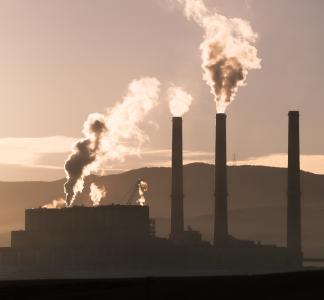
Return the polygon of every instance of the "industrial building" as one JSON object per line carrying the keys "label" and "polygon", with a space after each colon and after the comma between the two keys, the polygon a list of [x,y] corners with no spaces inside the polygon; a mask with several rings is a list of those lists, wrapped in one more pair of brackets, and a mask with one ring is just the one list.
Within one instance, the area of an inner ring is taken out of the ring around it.
{"label": "industrial building", "polygon": [[300,192],[299,161],[299,112],[289,112],[288,168],[287,213],[287,247],[280,247],[273,245],[266,245],[246,240],[239,240],[231,236],[228,231],[227,205],[226,128],[226,114],[216,114],[215,189],[214,237],[213,244],[202,240],[199,232],[192,230],[184,230],[184,209],[182,146],[182,117],[173,117],[172,144],[171,232],[169,239],[155,237],[154,220],[150,220],[149,206],[129,205],[114,205],[91,207],[73,207],[57,209],[38,208],[25,210],[25,231],[12,231],[10,248],[0,248],[0,276],[8,278],[57,278],[80,277],[141,276],[201,275],[235,274],[281,272],[302,269]]}

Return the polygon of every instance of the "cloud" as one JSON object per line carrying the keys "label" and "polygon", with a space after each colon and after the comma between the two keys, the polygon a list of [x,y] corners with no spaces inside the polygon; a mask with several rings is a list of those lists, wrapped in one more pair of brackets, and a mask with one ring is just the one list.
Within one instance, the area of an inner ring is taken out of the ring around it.
{"label": "cloud", "polygon": [[[142,156],[149,156],[147,155],[166,157],[171,157],[171,149],[146,149],[142,152]],[[183,152],[183,156],[190,158],[188,157],[206,156],[211,157],[215,154],[212,152],[189,150],[184,150]]]}
{"label": "cloud", "polygon": [[[0,166],[4,171],[0,180],[16,181],[17,180],[52,180],[64,177],[63,166],[64,162],[70,152],[72,145],[77,139],[72,137],[60,136],[47,136],[49,137],[25,138],[4,138],[0,139]],[[102,174],[107,174],[120,173],[132,169],[144,167],[171,167],[171,149],[151,149],[147,148],[142,151],[140,159],[138,156],[129,156],[125,162],[111,162],[103,167]],[[287,168],[287,154],[282,153],[252,157],[236,161],[236,165],[249,165]],[[324,155],[309,155],[301,154],[301,169],[305,171],[317,174],[324,174]],[[214,151],[184,150],[184,164],[199,162],[214,164]],[[233,165],[233,161],[229,160],[227,165]]]}
{"label": "cloud", "polygon": [[[238,165],[257,165],[264,166],[277,167],[286,168],[288,159],[286,154],[280,153],[278,154],[271,154],[266,156],[254,157],[249,158],[245,160],[235,162]],[[300,160],[301,169],[304,171],[313,173],[318,174],[324,174],[324,155],[308,155],[302,154]]]}
{"label": "cloud", "polygon": [[45,161],[43,165],[38,163],[41,157],[48,154],[59,154],[70,152],[72,144],[77,140],[75,138],[63,136],[50,136],[46,137],[26,138],[0,138],[0,165],[19,165],[28,167],[51,168],[64,168],[56,165],[48,165]]}
{"label": "cloud", "polygon": [[[252,157],[242,160],[237,160],[235,164],[239,166],[244,165],[263,166],[285,168],[287,167],[287,160],[288,162],[287,154],[283,153],[279,153],[277,154],[273,154],[261,156]],[[154,166],[171,167],[171,149],[152,149],[150,150],[146,149],[143,154],[143,162],[147,161],[144,166]],[[301,154],[300,162],[301,166],[301,170],[312,173],[317,174],[324,174],[324,155],[311,155]],[[214,163],[214,152],[194,151],[185,150],[183,154],[183,160],[184,164],[187,164],[196,162],[200,162],[212,164]],[[234,163],[232,160],[228,160],[228,165],[233,165]],[[150,157],[150,161],[145,160],[146,157]]]}

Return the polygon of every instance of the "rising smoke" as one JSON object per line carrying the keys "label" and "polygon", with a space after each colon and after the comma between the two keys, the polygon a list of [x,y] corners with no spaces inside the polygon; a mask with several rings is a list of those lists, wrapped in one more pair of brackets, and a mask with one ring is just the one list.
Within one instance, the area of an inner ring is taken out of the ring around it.
{"label": "rising smoke", "polygon": [[65,199],[61,198],[57,199],[52,201],[52,202],[42,206],[42,208],[53,209],[62,208],[66,207],[66,203]]}
{"label": "rising smoke", "polygon": [[204,39],[200,46],[203,72],[203,78],[210,87],[216,103],[216,110],[220,113],[224,112],[231,101],[233,101],[239,87],[245,85],[247,76],[249,70],[261,68],[261,62],[257,55],[257,50],[254,45],[257,38],[257,34],[253,32],[249,22],[238,18],[228,18],[218,13],[210,12],[207,8],[202,0],[177,0],[183,7],[186,17],[190,20],[194,20],[198,25],[204,29]]}
{"label": "rising smoke", "polygon": [[84,185],[84,177],[89,175],[92,171],[96,171],[97,167],[96,163],[99,156],[103,151],[101,148],[101,140],[107,129],[104,116],[99,114],[90,114],[84,125],[83,133],[85,137],[74,144],[72,154],[68,158],[65,164],[65,171],[67,176],[67,180],[64,186],[67,206],[71,206],[77,193],[82,192]]}
{"label": "rising smoke", "polygon": [[97,206],[99,205],[101,200],[106,196],[107,192],[107,191],[104,185],[100,187],[95,184],[96,183],[91,183],[90,188],[90,193],[89,195],[91,200],[93,204],[93,206]]}
{"label": "rising smoke", "polygon": [[144,206],[146,201],[144,194],[148,191],[148,183],[145,181],[141,179],[140,179],[138,183],[138,191],[139,197],[137,201],[135,202],[137,203],[141,206]]}
{"label": "rising smoke", "polygon": [[188,111],[193,100],[193,97],[182,88],[177,86],[173,86],[168,89],[167,95],[168,93],[169,108],[172,115],[176,117],[180,117],[181,116]]}
{"label": "rising smoke", "polygon": [[107,109],[107,125],[109,129],[103,141],[103,147],[106,151],[106,158],[112,160],[116,159],[122,162],[127,155],[140,155],[142,150],[143,143],[147,141],[148,137],[145,133],[139,126],[144,120],[145,116],[157,105],[160,91],[160,82],[155,78],[148,78],[150,77],[138,80],[134,80],[129,84],[127,93],[122,102],[118,103],[111,109]]}
{"label": "rising smoke", "polygon": [[142,145],[148,138],[140,128],[139,125],[150,110],[157,104],[160,88],[160,82],[155,78],[146,77],[138,80],[134,80],[129,84],[127,93],[123,100],[115,105],[112,109],[108,109],[106,115],[96,114],[91,114],[85,123],[83,132],[84,138],[80,139],[73,147],[72,153],[68,158],[65,164],[66,179],[65,190],[67,206],[71,206],[73,203],[77,194],[82,192],[84,187],[84,178],[92,173],[98,172],[108,160],[118,160],[123,161],[127,155],[140,155]]}

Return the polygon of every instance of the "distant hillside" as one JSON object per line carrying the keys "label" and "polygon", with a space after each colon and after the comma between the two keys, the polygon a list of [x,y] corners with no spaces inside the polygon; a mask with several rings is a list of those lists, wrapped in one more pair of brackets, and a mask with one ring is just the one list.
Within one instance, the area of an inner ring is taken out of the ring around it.
{"label": "distant hillside", "polygon": [[[230,230],[232,234],[242,238],[250,238],[266,242],[285,244],[286,200],[286,169],[250,166],[229,167],[228,176],[229,188]],[[149,191],[147,195],[151,216],[157,218],[157,233],[164,236],[168,234],[169,230],[171,168],[143,168],[115,175],[99,177],[93,176],[87,181],[84,195],[78,198],[75,204],[92,205],[87,196],[89,190],[89,180],[106,185],[108,192],[107,197],[103,200],[103,204],[116,203],[125,203],[127,199],[126,194],[134,185],[138,178],[143,178],[149,183]],[[51,182],[0,182],[0,241],[1,245],[9,244],[9,232],[13,229],[22,229],[24,225],[24,208],[39,207],[63,195],[63,180]],[[212,235],[214,179],[214,169],[212,165],[196,163],[184,166],[184,185],[186,222],[201,231],[208,240]],[[324,176],[302,172],[302,184],[304,248],[309,255],[324,255]]]}

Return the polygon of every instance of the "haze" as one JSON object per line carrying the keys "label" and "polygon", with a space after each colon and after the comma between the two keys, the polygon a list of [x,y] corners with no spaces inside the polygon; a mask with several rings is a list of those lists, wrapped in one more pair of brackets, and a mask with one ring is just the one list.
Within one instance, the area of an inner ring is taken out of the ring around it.
{"label": "haze", "polygon": [[[214,141],[215,105],[208,87],[202,79],[199,47],[203,31],[193,23],[186,20],[181,11],[165,0],[110,1],[98,0],[43,1],[35,0],[0,0],[0,34],[2,41],[0,53],[0,163],[2,170],[0,180],[51,180],[64,176],[63,165],[70,151],[72,142],[81,137],[82,125],[90,112],[101,113],[122,99],[131,80],[143,76],[155,76],[161,81],[165,91],[171,82],[182,87],[194,97],[190,110],[184,115],[184,162],[200,161],[213,162]],[[206,3],[228,17],[239,17],[249,20],[253,28],[259,35],[257,46],[263,69],[249,72],[248,86],[240,88],[235,100],[227,110],[228,118],[228,156],[231,161],[235,151],[237,164],[259,164],[285,167],[286,163],[288,110],[301,110],[301,139],[302,169],[324,175],[324,165],[322,129],[324,124],[322,116],[324,87],[322,83],[324,40],[323,1],[319,0],[257,0],[213,0]],[[108,165],[106,172],[110,173],[143,166],[160,165],[170,165],[171,119],[165,92],[158,108],[152,111],[144,128],[150,139],[141,158],[131,157],[121,163]]]}

